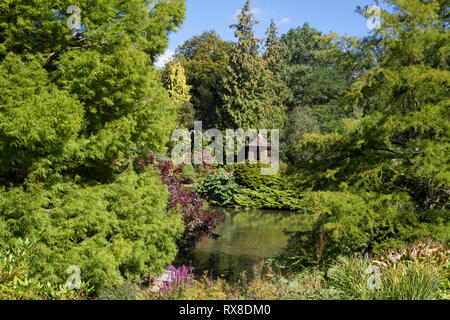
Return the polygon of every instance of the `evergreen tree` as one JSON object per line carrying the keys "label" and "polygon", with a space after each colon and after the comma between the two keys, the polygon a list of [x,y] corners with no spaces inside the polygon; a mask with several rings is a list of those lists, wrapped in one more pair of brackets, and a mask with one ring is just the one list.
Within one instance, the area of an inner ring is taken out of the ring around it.
{"label": "evergreen tree", "polygon": [[280,106],[279,99],[276,95],[276,91],[274,85],[276,79],[270,70],[267,63],[260,55],[262,41],[254,36],[254,27],[258,22],[255,20],[250,8],[250,1],[248,0],[237,18],[236,24],[229,26],[235,30],[235,35],[238,39],[229,55],[229,63],[223,79],[223,90],[221,95],[223,103],[221,111],[224,128],[242,128],[244,129],[253,128],[281,129],[284,125],[285,115],[284,105]]}
{"label": "evergreen tree", "polygon": [[167,73],[165,81],[166,86],[168,90],[169,94],[176,105],[179,106],[190,101],[191,99],[190,92],[191,86],[187,85],[185,72],[183,67],[180,63],[176,62],[174,63],[169,63],[167,67],[166,73]]}
{"label": "evergreen tree", "polygon": [[339,101],[351,84],[366,67],[358,57],[360,42],[352,38],[342,37],[335,34],[323,35],[317,30],[306,24],[302,26],[296,29],[292,29],[286,34],[281,37],[285,52],[284,60],[286,65],[285,73],[286,83],[289,89],[287,103],[290,110],[299,107],[310,107],[318,119],[322,131],[327,132],[332,131],[337,128],[337,120],[347,117],[353,113],[339,108]]}
{"label": "evergreen tree", "polygon": [[285,60],[283,59],[285,54],[285,47],[282,45],[280,37],[278,36],[277,27],[273,19],[266,33],[265,50],[263,57],[266,61],[270,70],[275,75],[281,79],[284,71],[285,65]]}
{"label": "evergreen tree", "polygon": [[190,101],[191,99],[190,91],[192,86],[187,85],[185,71],[181,63],[174,61],[176,62],[170,62],[166,67],[164,78],[165,85],[168,90],[170,96],[172,100],[177,107],[178,119],[178,123],[182,126],[188,129],[193,128],[194,124],[194,111],[193,106]]}
{"label": "evergreen tree", "polygon": [[153,66],[154,58],[164,51],[168,43],[168,33],[177,29],[184,18],[185,6],[183,0],[141,0],[75,1],[81,10],[80,23],[74,31],[66,23],[74,16],[66,11],[73,1],[19,0],[0,2],[0,151],[0,246],[7,248],[21,238],[28,238],[35,244],[30,266],[35,276],[54,282],[67,280],[66,267],[78,264],[86,278],[98,288],[119,284],[124,277],[134,279],[150,274],[157,275],[177,254],[176,242],[183,235],[182,215],[166,210],[168,193],[157,172],[150,170],[136,174],[129,161],[138,156],[148,156],[149,150],[156,152],[164,151],[172,130],[176,125],[176,109]]}

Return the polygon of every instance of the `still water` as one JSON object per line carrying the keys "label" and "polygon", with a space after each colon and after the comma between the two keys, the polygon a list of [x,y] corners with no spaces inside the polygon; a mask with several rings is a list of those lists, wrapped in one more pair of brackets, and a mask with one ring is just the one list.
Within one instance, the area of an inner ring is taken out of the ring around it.
{"label": "still water", "polygon": [[297,231],[302,224],[304,217],[296,213],[291,213],[276,211],[248,210],[238,210],[220,209],[226,214],[228,218],[225,223],[218,227],[217,232],[220,236],[218,240],[205,239],[201,242],[193,253],[188,256],[181,257],[177,260],[177,264],[183,264],[193,266],[197,275],[202,275],[206,270],[211,275],[216,276],[220,276],[230,281],[236,281],[240,276],[242,272],[246,271],[251,273],[253,266],[277,251],[285,247],[289,237],[285,232],[290,232]]}

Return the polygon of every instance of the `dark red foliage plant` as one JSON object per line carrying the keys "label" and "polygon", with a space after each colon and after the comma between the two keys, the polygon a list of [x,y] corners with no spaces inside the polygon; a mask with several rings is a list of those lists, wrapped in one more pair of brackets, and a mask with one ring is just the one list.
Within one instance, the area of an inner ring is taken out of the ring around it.
{"label": "dark red foliage plant", "polygon": [[182,173],[184,165],[176,166],[169,160],[157,161],[155,156],[151,156],[149,160],[139,159],[136,165],[141,169],[152,165],[156,167],[160,170],[161,177],[163,184],[167,185],[170,195],[167,209],[168,211],[180,209],[183,216],[185,227],[184,237],[179,242],[179,247],[181,251],[189,251],[195,248],[200,240],[205,237],[216,239],[219,237],[214,231],[218,225],[224,222],[227,217],[219,210],[212,211],[205,209],[207,198],[200,196],[197,192],[184,190],[180,182],[180,176]]}

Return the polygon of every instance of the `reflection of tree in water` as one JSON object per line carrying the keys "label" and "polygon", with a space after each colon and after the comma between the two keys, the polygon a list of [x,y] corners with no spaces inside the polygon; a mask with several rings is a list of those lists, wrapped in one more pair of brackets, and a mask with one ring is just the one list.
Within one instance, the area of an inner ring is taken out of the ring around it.
{"label": "reflection of tree in water", "polygon": [[196,270],[196,275],[201,276],[205,270],[212,276],[215,277],[223,275],[227,280],[232,281],[239,279],[242,272],[247,271],[247,274],[250,278],[253,271],[253,266],[269,256],[273,253],[285,247],[287,243],[287,236],[284,231],[297,231],[303,223],[303,217],[297,214],[274,211],[268,211],[252,210],[248,211],[240,210],[225,210],[229,218],[217,231],[222,237],[216,240],[205,239],[201,242],[196,250],[190,254],[184,255],[177,261],[187,264],[191,264]]}

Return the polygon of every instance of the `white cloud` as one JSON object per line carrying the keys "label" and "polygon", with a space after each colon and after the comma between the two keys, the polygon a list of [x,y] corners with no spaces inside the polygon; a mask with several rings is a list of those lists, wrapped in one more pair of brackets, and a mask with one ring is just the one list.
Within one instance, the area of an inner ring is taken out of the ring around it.
{"label": "white cloud", "polygon": [[262,9],[258,8],[255,8],[251,10],[251,13],[255,15],[257,15],[261,13],[262,13]]}
{"label": "white cloud", "polygon": [[290,22],[292,20],[288,17],[282,17],[280,21],[280,24],[286,24]]}
{"label": "white cloud", "polygon": [[165,67],[166,63],[170,61],[174,57],[175,53],[176,52],[170,49],[167,49],[162,55],[158,56],[156,62],[155,61],[155,66],[160,69],[162,69]]}

